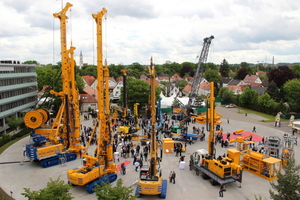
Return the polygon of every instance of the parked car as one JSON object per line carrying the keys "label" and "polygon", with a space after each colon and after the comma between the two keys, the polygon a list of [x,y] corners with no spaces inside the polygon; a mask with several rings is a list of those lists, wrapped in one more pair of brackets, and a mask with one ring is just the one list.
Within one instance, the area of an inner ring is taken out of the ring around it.
{"label": "parked car", "polygon": [[237,106],[234,104],[230,104],[225,106],[227,107],[225,108],[235,108]]}

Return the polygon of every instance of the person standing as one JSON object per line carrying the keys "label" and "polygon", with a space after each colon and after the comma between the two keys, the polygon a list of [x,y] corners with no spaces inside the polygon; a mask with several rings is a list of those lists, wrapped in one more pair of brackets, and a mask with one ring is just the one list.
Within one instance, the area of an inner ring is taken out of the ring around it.
{"label": "person standing", "polygon": [[138,168],[140,164],[137,160],[134,164],[135,166],[135,170],[137,173],[138,169]]}
{"label": "person standing", "polygon": [[175,184],[175,181],[176,175],[174,171],[170,171],[169,180],[170,178],[170,183],[174,182],[172,183]]}
{"label": "person standing", "polygon": [[227,118],[227,122],[229,125],[229,118]]}
{"label": "person standing", "polygon": [[225,186],[222,184],[221,184],[219,192],[219,197],[223,197],[223,193],[225,190]]}
{"label": "person standing", "polygon": [[124,163],[122,163],[121,166],[121,170],[123,175],[127,174],[126,173],[126,167]]}
{"label": "person standing", "polygon": [[24,144],[23,149],[23,155],[25,158],[26,152],[26,146]]}
{"label": "person standing", "polygon": [[254,125],[252,132],[254,133],[255,132],[256,134],[256,127]]}
{"label": "person standing", "polygon": [[174,185],[175,183],[176,174],[174,170],[172,173],[172,177],[173,183]]}

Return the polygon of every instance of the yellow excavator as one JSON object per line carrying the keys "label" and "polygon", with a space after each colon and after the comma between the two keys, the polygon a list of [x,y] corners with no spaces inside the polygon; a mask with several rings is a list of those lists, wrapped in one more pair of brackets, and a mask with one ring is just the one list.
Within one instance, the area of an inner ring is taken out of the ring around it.
{"label": "yellow excavator", "polygon": [[99,111],[97,115],[97,121],[96,125],[97,131],[97,148],[95,152],[96,156],[82,155],[85,160],[85,166],[78,169],[73,170],[68,170],[67,174],[68,178],[68,182],[73,185],[85,186],[88,193],[94,193],[95,185],[101,185],[101,182],[114,182],[117,178],[117,167],[113,161],[113,142],[111,130],[110,111],[109,87],[107,83],[104,85],[104,77],[106,82],[108,83],[109,72],[107,67],[104,68],[102,62],[102,18],[107,11],[104,7],[99,13],[92,15],[96,22],[97,26],[97,45],[98,43],[97,52],[98,57],[97,64],[97,74],[98,82],[97,86],[98,96],[98,107]]}
{"label": "yellow excavator", "polygon": [[75,66],[74,53],[75,47],[71,46],[69,50],[67,50],[66,26],[66,19],[68,19],[66,13],[73,4],[67,3],[65,7],[59,12],[53,14],[55,18],[60,18],[61,46],[61,55],[62,63],[61,61],[62,92],[57,92],[51,89],[49,94],[53,94],[61,99],[62,103],[55,119],[50,125],[46,123],[49,119],[49,111],[45,109],[41,109],[29,111],[24,117],[24,121],[26,126],[32,129],[31,136],[32,143],[26,146],[26,156],[31,160],[39,162],[42,167],[46,168],[76,159],[80,152],[84,148],[80,143],[80,120],[78,91],[76,86],[75,75]]}
{"label": "yellow excavator", "polygon": [[[137,196],[144,195],[159,195],[160,198],[166,198],[167,186],[167,180],[163,180],[162,174],[160,169],[161,155],[159,158],[158,153],[159,144],[156,138],[156,108],[155,83],[155,71],[154,66],[152,62],[152,57],[151,59],[149,68],[150,78],[150,96],[151,124],[152,128],[151,130],[150,153],[150,165],[148,166],[145,165],[140,171],[140,178],[137,184],[135,193]],[[160,153],[162,156],[162,148]]]}

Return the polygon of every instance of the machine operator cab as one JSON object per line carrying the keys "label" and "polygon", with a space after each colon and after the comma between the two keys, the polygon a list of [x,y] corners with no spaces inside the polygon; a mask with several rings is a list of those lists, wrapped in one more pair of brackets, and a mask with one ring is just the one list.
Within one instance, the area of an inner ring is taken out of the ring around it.
{"label": "machine operator cab", "polygon": [[[150,176],[149,171],[149,166],[145,166],[141,168],[140,171],[140,180],[145,181],[158,181],[158,176]],[[158,175],[161,176],[161,173]]]}
{"label": "machine operator cab", "polygon": [[200,167],[203,164],[204,160],[202,160],[208,156],[208,151],[204,149],[199,149],[193,153],[190,157],[190,161],[191,163],[189,164],[195,164]]}

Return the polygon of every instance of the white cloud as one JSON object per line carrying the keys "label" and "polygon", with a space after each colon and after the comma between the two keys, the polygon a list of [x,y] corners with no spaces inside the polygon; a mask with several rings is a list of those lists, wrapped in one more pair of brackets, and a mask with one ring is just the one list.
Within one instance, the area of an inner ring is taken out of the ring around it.
{"label": "white cloud", "polygon": [[[104,7],[108,10],[107,19],[103,21],[103,57],[108,59],[108,63],[122,64],[129,64],[136,62],[147,65],[151,56],[156,64],[162,64],[168,60],[179,63],[187,61],[192,62],[197,62],[196,56],[200,54],[202,48],[203,38],[213,35],[215,36],[207,62],[221,63],[224,58],[230,63],[266,61],[270,62],[275,55],[275,62],[298,62],[300,57],[298,52],[300,39],[300,2],[289,0],[222,0],[200,1],[196,0],[182,1],[177,0],[169,1],[154,0],[150,1],[128,0],[105,0],[101,1],[93,0],[86,1],[72,0],[72,11],[67,13],[68,17],[67,30],[68,48],[71,40],[76,49],[75,57],[78,62],[81,50],[84,57],[84,61],[91,64],[96,63],[96,37],[95,32],[96,24],[91,14],[96,13]],[[0,29],[1,59],[11,59],[24,61],[33,59],[44,64],[56,62],[60,60],[60,41],[59,20],[53,17],[53,13],[61,11],[61,1],[49,0],[45,1],[25,0],[5,0],[0,3],[0,11],[4,17],[0,17],[1,31]]]}

